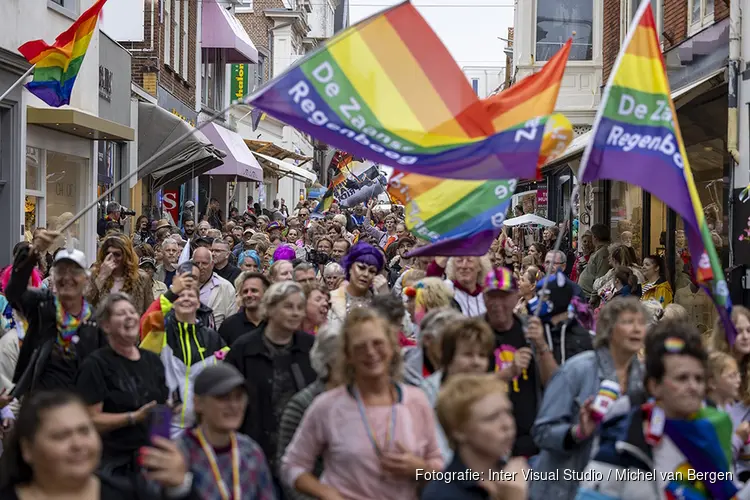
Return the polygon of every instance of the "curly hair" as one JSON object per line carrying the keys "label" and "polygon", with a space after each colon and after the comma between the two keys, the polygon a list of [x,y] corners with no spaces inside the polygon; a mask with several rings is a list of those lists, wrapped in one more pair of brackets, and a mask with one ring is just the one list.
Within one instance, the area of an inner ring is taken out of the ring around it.
{"label": "curly hair", "polygon": [[[105,238],[99,249],[96,262],[92,267],[92,275],[97,276],[101,266],[107,256],[108,250],[113,247],[122,251],[123,255],[122,265],[124,269],[123,275],[124,281],[121,291],[126,293],[131,294],[135,291],[138,285],[140,277],[139,270],[139,260],[134,250],[131,240],[120,234],[114,234]],[[114,283],[114,277],[112,274],[106,281],[104,289],[109,291]]]}
{"label": "curly hair", "polygon": [[[485,255],[480,257],[470,257],[476,259],[477,265],[477,283],[481,288],[484,284],[484,278],[492,269],[492,265],[488,256]],[[455,271],[455,259],[458,257],[451,257],[448,261],[445,272],[448,279],[452,281],[456,280]]]}

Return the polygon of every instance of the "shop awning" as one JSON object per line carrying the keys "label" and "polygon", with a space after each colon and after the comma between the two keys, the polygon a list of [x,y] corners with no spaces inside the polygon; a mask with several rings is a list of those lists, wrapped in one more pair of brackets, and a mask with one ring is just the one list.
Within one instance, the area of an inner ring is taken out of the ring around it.
{"label": "shop awning", "polygon": [[125,141],[135,141],[135,130],[130,127],[105,119],[84,111],[72,108],[39,108],[27,106],[27,123],[57,130],[73,135],[92,140]]}
{"label": "shop awning", "polygon": [[707,76],[689,85],[677,90],[673,91],[672,96],[675,106],[678,106],[681,100],[691,100],[690,92],[695,90],[699,93],[702,93],[709,89],[704,88],[707,84],[710,86],[715,86],[724,82],[725,68],[722,68],[711,73]]}
{"label": "shop awning", "polygon": [[301,162],[297,164],[298,167],[312,160],[312,158],[287,150],[280,146],[268,141],[254,140],[246,139],[245,142],[250,150],[255,153],[261,153],[279,160],[291,160]]}
{"label": "shop awning", "polygon": [[244,180],[263,182],[263,172],[262,168],[245,143],[240,135],[215,123],[210,123],[201,130],[213,144],[227,154],[222,165],[207,172],[207,175],[217,176],[224,175],[241,178]]}
{"label": "shop awning", "polygon": [[225,5],[219,3],[215,0],[204,0],[202,11],[202,48],[226,49],[226,63],[258,63],[258,52],[252,41],[240,22],[231,12],[227,10]]}
{"label": "shop awning", "polygon": [[290,175],[299,178],[300,180],[314,182],[317,180],[317,175],[314,173],[290,163],[267,155],[262,153],[254,152],[252,153],[261,159],[271,163],[271,164],[276,166],[283,176]]}
{"label": "shop awning", "polygon": [[[223,163],[222,158],[227,155],[212,145],[204,134],[168,111],[151,103],[139,102],[138,135],[138,164],[143,163],[154,155],[159,155],[149,166],[139,173],[138,177],[142,178],[150,175],[153,180],[152,189],[158,189],[169,183],[182,183],[215,168]],[[191,130],[194,132],[166,151],[164,148]]]}

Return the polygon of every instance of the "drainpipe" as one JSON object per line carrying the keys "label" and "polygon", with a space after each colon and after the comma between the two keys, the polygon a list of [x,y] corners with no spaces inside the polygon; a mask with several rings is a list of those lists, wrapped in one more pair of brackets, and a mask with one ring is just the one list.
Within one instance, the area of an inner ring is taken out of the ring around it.
{"label": "drainpipe", "polygon": [[740,0],[730,0],[729,35],[728,86],[727,151],[731,157],[729,178],[730,193],[728,205],[729,242],[729,267],[733,266],[735,261],[734,248],[734,212],[736,200],[735,195],[736,170],[740,165],[738,122],[738,95],[740,80],[741,34],[742,25],[741,20],[741,11]]}
{"label": "drainpipe", "polygon": [[740,162],[738,143],[738,95],[739,75],[741,48],[741,8],[739,0],[731,0],[730,5],[729,50],[728,73],[728,117],[727,140],[727,149],[732,158],[734,169]]}

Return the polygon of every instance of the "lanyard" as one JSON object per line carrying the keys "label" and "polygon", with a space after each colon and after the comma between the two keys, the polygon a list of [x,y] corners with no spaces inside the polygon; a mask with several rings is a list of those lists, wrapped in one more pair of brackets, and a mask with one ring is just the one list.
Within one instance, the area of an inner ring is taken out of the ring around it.
{"label": "lanyard", "polygon": [[231,498],[235,500],[241,500],[241,491],[239,473],[239,447],[237,441],[236,435],[233,431],[230,436],[232,467],[232,480],[233,486],[232,497],[230,497],[227,487],[221,475],[213,448],[206,440],[200,426],[194,431],[196,436],[202,449],[207,456],[211,470],[223,500],[228,500]]}
{"label": "lanyard", "polygon": [[377,436],[366,415],[366,410],[358,389],[355,386],[353,392],[359,410],[360,416],[367,432],[372,446],[377,456],[381,456],[384,450],[389,449],[395,434],[396,422],[396,411],[397,405],[393,404],[391,408],[391,417],[390,426],[386,428],[386,434],[383,448],[381,449],[377,441]]}

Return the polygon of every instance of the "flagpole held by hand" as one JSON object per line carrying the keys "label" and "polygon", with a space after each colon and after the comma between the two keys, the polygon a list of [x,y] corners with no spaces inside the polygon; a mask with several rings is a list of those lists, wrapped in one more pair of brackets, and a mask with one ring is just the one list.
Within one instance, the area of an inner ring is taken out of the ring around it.
{"label": "flagpole held by hand", "polygon": [[25,73],[6,90],[0,97],[0,102],[2,102],[18,85],[22,84],[27,77],[32,74],[35,68],[35,65],[31,65]]}

